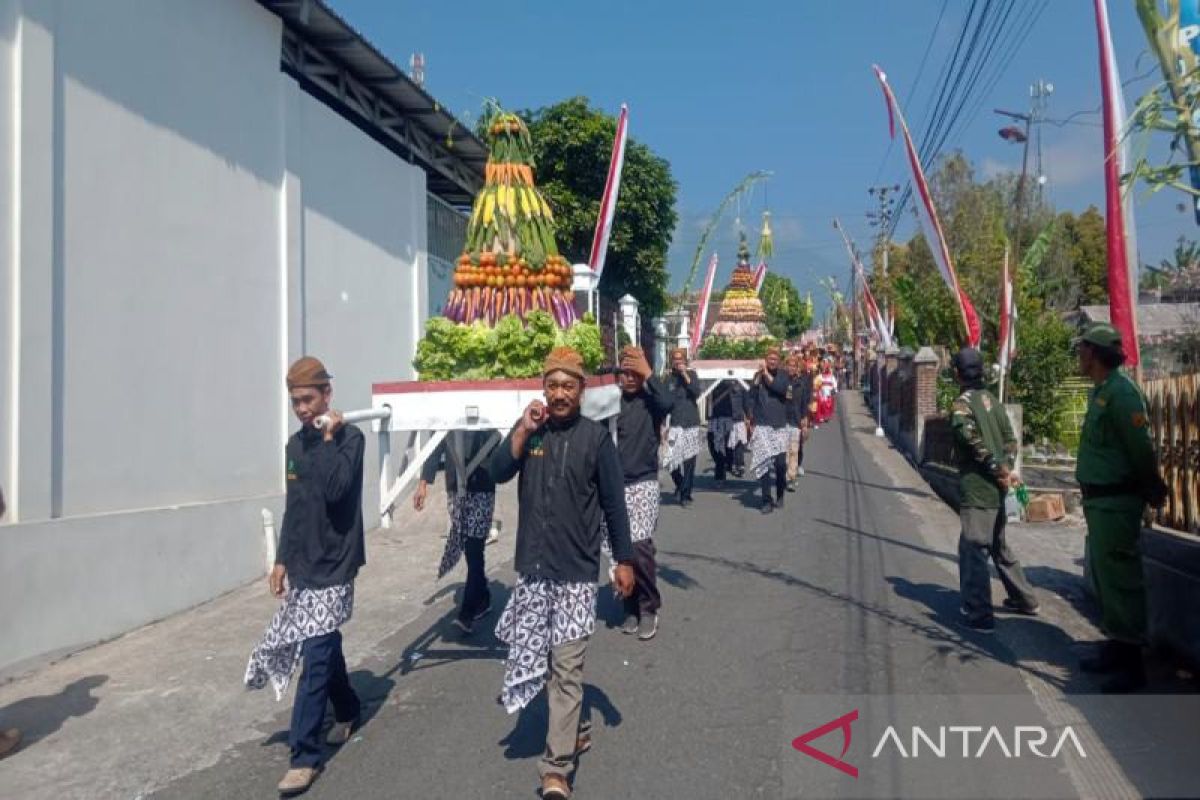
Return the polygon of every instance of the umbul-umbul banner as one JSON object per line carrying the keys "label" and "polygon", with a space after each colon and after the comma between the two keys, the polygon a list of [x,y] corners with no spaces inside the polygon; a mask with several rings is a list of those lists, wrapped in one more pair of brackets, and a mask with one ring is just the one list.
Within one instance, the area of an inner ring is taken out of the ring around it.
{"label": "umbul-umbul banner", "polygon": [[899,120],[908,159],[912,173],[916,197],[915,205],[936,263],[946,284],[957,301],[966,334],[967,345],[979,347],[981,328],[977,313],[965,291],[960,287],[953,263],[921,164],[904,117],[885,74],[879,66],[873,66],[874,70],[882,88],[889,111],[889,133],[895,138],[895,121]]}

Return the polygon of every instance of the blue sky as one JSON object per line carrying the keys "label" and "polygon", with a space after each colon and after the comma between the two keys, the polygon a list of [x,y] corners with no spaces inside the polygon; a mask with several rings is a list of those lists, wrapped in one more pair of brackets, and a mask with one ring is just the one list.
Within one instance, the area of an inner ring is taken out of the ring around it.
{"label": "blue sky", "polygon": [[[579,94],[614,114],[623,101],[630,105],[630,134],[669,160],[679,184],[680,225],[669,257],[674,289],[681,284],[705,221],[726,193],[753,169],[775,173],[743,203],[741,217],[754,243],[764,207],[771,210],[777,239],[773,268],[822,299],[816,282],[826,274],[846,278],[846,257],[830,221],[836,214],[861,246],[870,241],[868,185],[901,182],[907,177],[899,146],[888,152],[885,106],[870,68],[875,61],[887,71],[918,137],[938,75],[956,41],[969,5],[968,0],[948,0],[921,79],[909,95],[943,0],[868,1],[808,0],[546,2],[381,3],[376,0],[331,0],[337,11],[394,61],[404,67],[415,50],[426,56],[426,89],[462,118],[472,120],[489,95],[510,107],[537,107]],[[1030,83],[1041,77],[1055,84],[1047,114],[1055,120],[1099,108],[1098,56],[1091,0],[1052,0],[993,91],[980,100],[979,113],[948,140],[947,148],[960,147],[985,175],[1020,167],[1021,148],[999,139],[997,129],[1008,123],[990,112],[994,107],[1028,110]],[[1043,160],[1047,195],[1061,211],[1103,204],[1100,115],[1077,116],[1077,124],[1043,127]],[[1200,235],[1190,218],[1175,208],[1182,195],[1139,193],[1136,213],[1142,262],[1156,263],[1171,253],[1176,237]],[[1151,73],[1126,88],[1128,106],[1157,79],[1131,0],[1109,0],[1110,16],[1123,80]],[[736,227],[731,215],[714,242],[721,259],[720,284],[733,264]],[[915,225],[907,215],[898,235],[905,239]],[[1154,141],[1152,154],[1166,156],[1166,142]]]}

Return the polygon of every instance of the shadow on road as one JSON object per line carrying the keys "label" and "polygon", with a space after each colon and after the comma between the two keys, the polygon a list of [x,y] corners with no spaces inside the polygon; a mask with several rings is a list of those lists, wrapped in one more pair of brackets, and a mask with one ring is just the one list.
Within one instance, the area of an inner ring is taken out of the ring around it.
{"label": "shadow on road", "polygon": [[1098,606],[1087,596],[1081,576],[1054,567],[1035,565],[1023,567],[1026,576],[1035,587],[1057,595],[1069,604],[1078,614],[1095,624],[1099,623]]}
{"label": "shadow on road", "polygon": [[[1076,642],[1058,627],[1038,619],[1024,616],[997,614],[997,628],[1004,636],[980,633],[966,627],[960,611],[961,599],[958,591],[941,585],[924,583],[918,584],[896,576],[888,576],[887,580],[897,595],[927,607],[933,622],[970,640],[978,650],[974,656],[984,655],[1036,676],[1065,693],[1095,692],[1095,683],[1078,672],[1074,649]],[[1033,664],[1047,665],[1048,670]]]}
{"label": "shadow on road", "polygon": [[688,590],[694,588],[702,588],[700,583],[685,572],[665,564],[659,563],[657,566],[657,575],[658,579],[673,587],[683,590]]}
{"label": "shadow on road", "polygon": [[[1064,685],[1060,677],[1026,663],[1026,653],[1019,659],[1013,652],[993,638],[972,632],[958,625],[958,591],[934,584],[916,584],[901,578],[887,577],[898,595],[918,602],[931,610],[928,621],[922,621],[896,612],[888,608],[865,602],[841,592],[834,591],[781,571],[747,562],[700,554],[676,551],[660,551],[665,555],[704,562],[796,587],[816,596],[861,610],[897,627],[907,628],[934,642],[936,651],[943,656],[955,655],[961,663],[980,658],[998,659],[1057,686]],[[1072,641],[1058,629],[1037,620],[1021,618],[1011,620],[1017,625],[1043,627],[1057,636],[1057,642],[1045,648],[1047,652],[1029,657],[1051,664],[1058,662]]]}
{"label": "shadow on road", "polygon": [[843,530],[850,533],[879,541],[952,562],[956,564],[958,560],[956,555],[938,550],[917,545],[900,540],[871,533],[826,519],[816,518],[813,522]]}
{"label": "shadow on road", "polygon": [[903,494],[915,497],[932,499],[936,496],[929,491],[895,486],[889,486],[867,482],[835,475],[817,470],[807,469],[805,475],[816,476],[833,480],[842,481],[852,480],[856,486]]}
{"label": "shadow on road", "polygon": [[[389,677],[390,673],[377,676],[369,670],[361,669],[349,673],[350,684],[361,701],[361,709],[358,728],[363,728],[381,711],[396,683]],[[262,742],[260,746],[267,747],[288,742],[289,729],[285,728],[275,732]],[[321,736],[322,742],[335,721],[332,713],[326,713]],[[333,757],[339,748],[326,746],[327,760]]]}
{"label": "shadow on road", "polygon": [[511,593],[511,588],[497,581],[489,581],[489,588],[491,593],[492,611],[485,617],[474,623],[474,634],[463,635],[452,624],[458,613],[457,606],[450,609],[415,637],[404,649],[398,662],[384,674],[385,679],[395,674],[406,675],[418,670],[423,670],[470,659],[486,659],[501,660],[506,656],[507,648],[495,637],[494,626]]}
{"label": "shadow on road", "polygon": [[424,606],[430,606],[447,596],[456,595],[465,587],[465,581],[460,581],[456,583],[450,583],[441,587],[427,598],[423,603]]}
{"label": "shadow on road", "polygon": [[109,675],[93,675],[76,680],[65,687],[58,694],[27,697],[0,709],[0,729],[15,727],[22,731],[24,748],[58,731],[68,719],[86,715],[97,707],[100,699],[93,696],[92,691],[109,681]]}
{"label": "shadow on road", "polygon": [[[548,708],[546,692],[542,690],[532,702],[518,713],[516,722],[511,732],[497,743],[504,747],[504,757],[510,760],[519,760],[541,756],[544,751],[548,718]],[[594,731],[595,725],[594,715],[598,714],[606,728],[617,728],[623,721],[622,715],[605,692],[594,685],[585,683],[581,717],[581,728],[586,724],[590,724]]]}

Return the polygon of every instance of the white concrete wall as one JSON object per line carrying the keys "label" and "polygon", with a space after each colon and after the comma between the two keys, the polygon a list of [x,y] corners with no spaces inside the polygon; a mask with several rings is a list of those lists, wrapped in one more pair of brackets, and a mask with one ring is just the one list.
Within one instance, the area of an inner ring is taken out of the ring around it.
{"label": "white concrete wall", "polygon": [[14,460],[13,435],[17,411],[12,403],[16,395],[16,381],[12,367],[15,294],[18,289],[18,272],[14,267],[14,250],[17,245],[17,225],[19,218],[16,213],[15,188],[20,176],[15,170],[14,153],[17,123],[16,115],[17,73],[16,47],[19,34],[17,0],[0,0],[0,99],[0,172],[0,397],[3,401],[0,411],[0,485],[11,508]]}
{"label": "white concrete wall", "polygon": [[[424,176],[306,94],[279,69],[281,23],[252,0],[70,2],[66,0],[0,0],[0,449],[0,477],[11,511],[0,531],[0,668],[52,651],[107,637],[211,598],[264,572],[262,510],[281,513],[283,443],[293,427],[282,383],[287,362],[305,351],[320,355],[334,373],[339,407],[366,407],[372,380],[405,378],[426,309]],[[370,438],[365,510],[369,525],[378,519],[374,438]]]}
{"label": "white concrete wall", "polygon": [[[410,362],[426,318],[426,189],[424,172],[392,154],[290,81],[286,91],[288,192],[293,202],[289,227],[301,231],[295,243],[302,249],[293,279],[300,282],[299,339],[292,342],[291,358],[307,353],[320,357],[334,376],[334,404],[341,409],[370,408],[372,382],[416,378]],[[364,512],[369,526],[378,523],[377,437],[368,435],[366,461],[368,477],[364,486]]]}

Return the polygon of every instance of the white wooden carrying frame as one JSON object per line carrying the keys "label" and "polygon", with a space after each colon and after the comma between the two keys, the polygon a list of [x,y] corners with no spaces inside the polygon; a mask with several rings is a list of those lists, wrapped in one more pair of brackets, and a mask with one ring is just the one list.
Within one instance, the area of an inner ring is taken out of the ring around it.
{"label": "white wooden carrying frame", "polygon": [[707,419],[706,400],[722,383],[736,381],[748,390],[761,365],[761,361],[719,360],[698,360],[690,363],[689,367],[696,372],[697,378],[707,384],[697,401],[706,422]]}
{"label": "white wooden carrying frame", "polygon": [[[401,496],[417,477],[425,461],[448,436],[455,436],[458,446],[449,448],[450,467],[455,470],[460,493],[466,490],[468,476],[484,461],[518,421],[531,401],[544,398],[541,379],[510,381],[391,382],[374,384],[372,388],[372,410],[346,414],[347,422],[372,420],[372,430],[379,435],[380,514],[382,527],[391,527],[394,507]],[[620,409],[620,391],[614,376],[590,377],[582,399],[582,413],[591,419],[608,422],[615,441],[615,422]],[[488,430],[494,433],[487,445],[467,464],[460,462],[463,433]],[[405,470],[394,481],[392,473],[390,436],[396,433],[407,433]]]}

